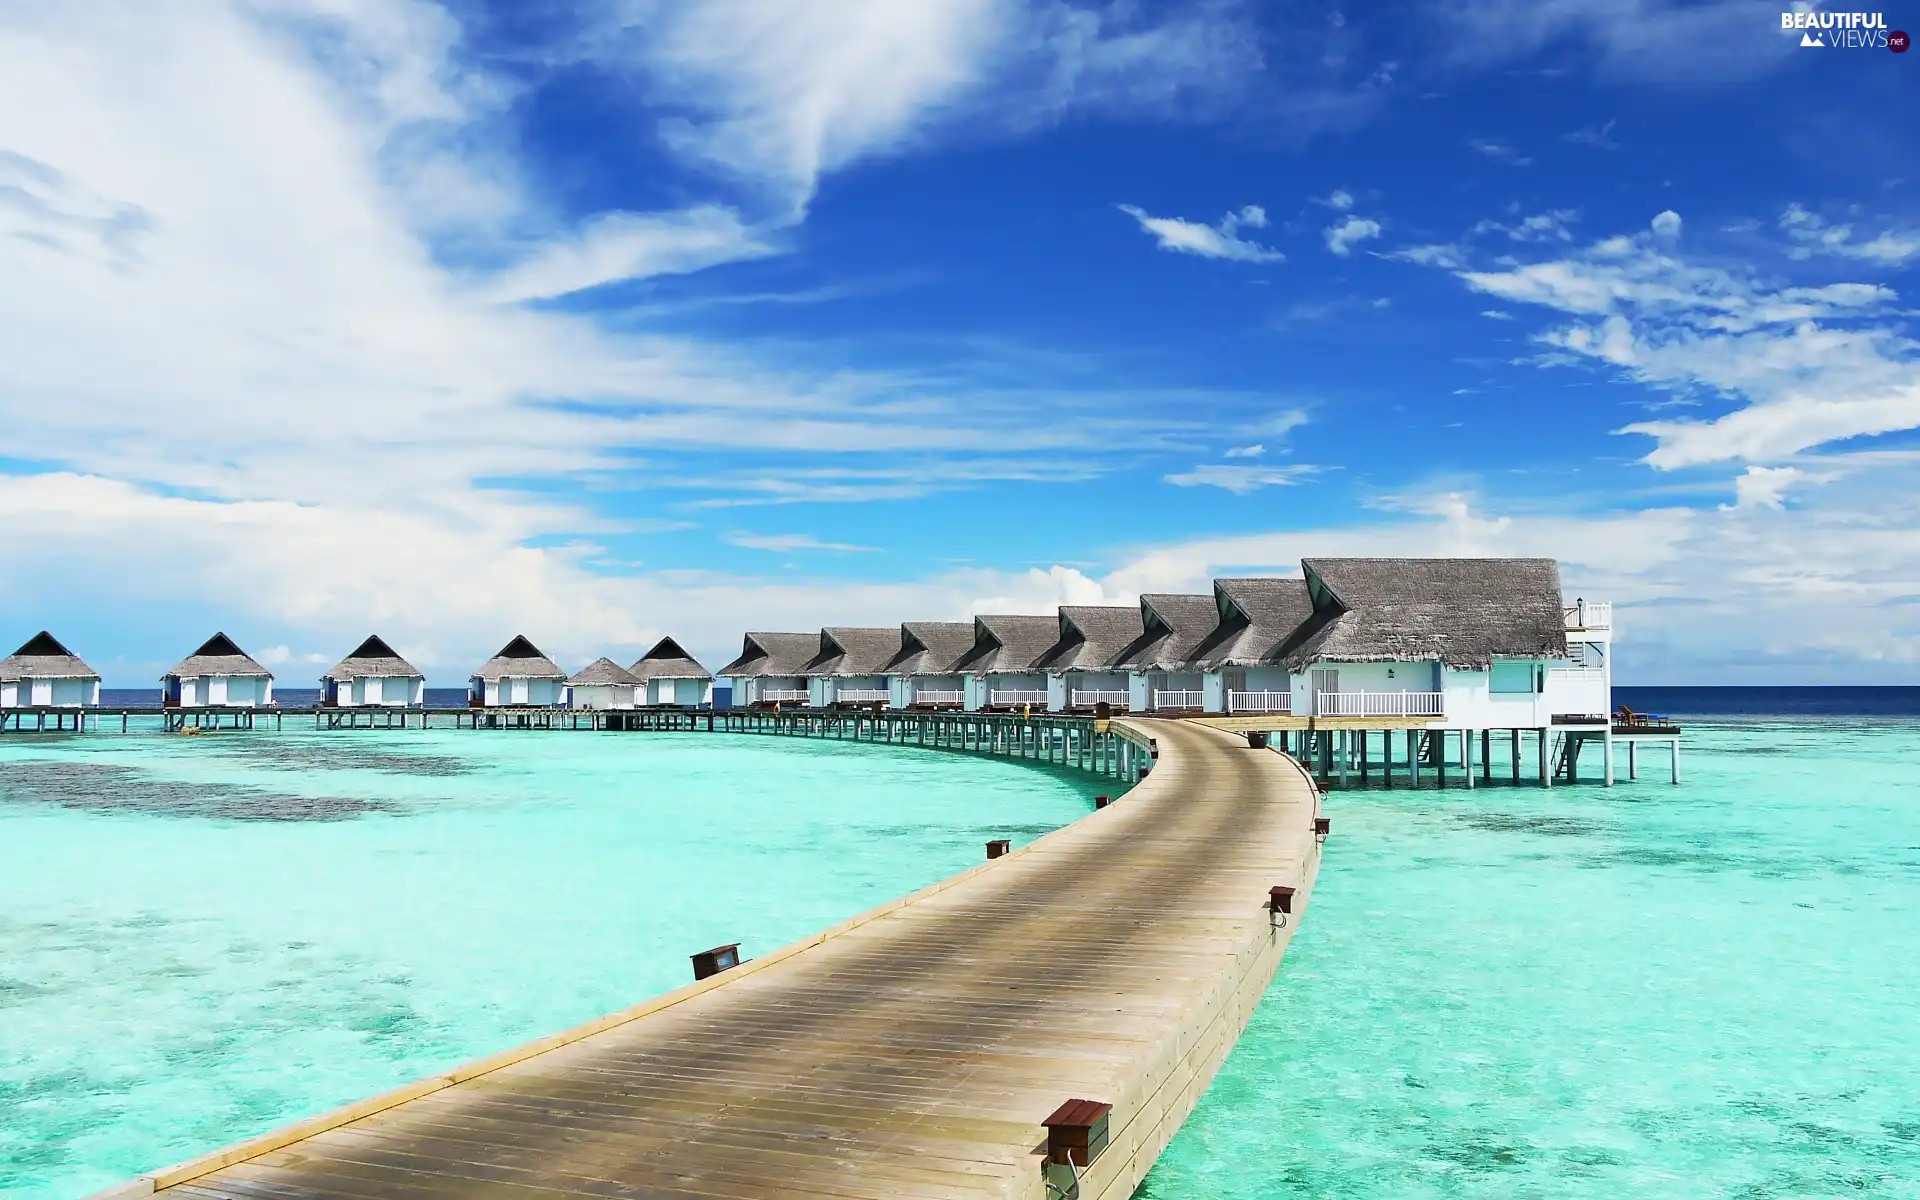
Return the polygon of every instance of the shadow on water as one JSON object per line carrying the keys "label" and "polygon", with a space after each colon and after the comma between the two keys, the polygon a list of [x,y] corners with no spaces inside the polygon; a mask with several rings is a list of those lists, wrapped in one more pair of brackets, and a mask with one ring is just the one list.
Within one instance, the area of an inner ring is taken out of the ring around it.
{"label": "shadow on water", "polygon": [[154,816],[272,822],[339,821],[372,813],[401,811],[395,804],[381,800],[334,796],[316,797],[278,793],[238,784],[189,784],[155,779],[125,765],[38,760],[0,763],[0,803],[50,804],[69,809],[106,813],[134,813]]}
{"label": "shadow on water", "polygon": [[365,770],[424,777],[450,777],[471,774],[476,768],[465,760],[448,755],[410,753],[332,740],[325,742],[271,738],[221,740],[213,746],[217,753],[244,761],[249,766],[294,772],[350,770]]}

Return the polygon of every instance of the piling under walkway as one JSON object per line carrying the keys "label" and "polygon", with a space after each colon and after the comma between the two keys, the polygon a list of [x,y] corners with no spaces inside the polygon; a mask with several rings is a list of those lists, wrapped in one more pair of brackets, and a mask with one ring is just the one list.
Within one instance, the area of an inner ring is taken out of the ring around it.
{"label": "piling under walkway", "polygon": [[[1119,801],[1012,853],[785,949],[629,1010],[143,1179],[111,1194],[219,1198],[373,1197],[550,1200],[557,1196],[822,1198],[1047,1197],[1044,1119],[1069,1098],[1111,1103],[1109,1146],[1079,1176],[1081,1200],[1125,1200],[1196,1103],[1263,994],[1297,923],[1317,868],[1315,787],[1290,759],[1222,731],[1180,722],[1138,722],[1158,740],[1159,758],[1149,776]],[[1265,901],[1277,884],[1297,887],[1292,924],[1274,929]]]}

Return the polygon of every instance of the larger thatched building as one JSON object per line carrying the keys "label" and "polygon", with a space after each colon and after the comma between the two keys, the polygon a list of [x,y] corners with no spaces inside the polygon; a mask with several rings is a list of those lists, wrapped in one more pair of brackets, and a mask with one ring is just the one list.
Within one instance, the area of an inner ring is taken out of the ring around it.
{"label": "larger thatched building", "polygon": [[272,704],[273,674],[244,652],[224,632],[216,634],[162,677],[162,702],[165,707],[194,708],[256,708]]}
{"label": "larger thatched building", "polygon": [[100,675],[45,630],[31,638],[11,655],[0,661],[0,708],[91,707],[99,704]]}
{"label": "larger thatched building", "polygon": [[567,674],[523,635],[517,635],[492,658],[475,670],[470,681],[470,704],[476,707],[559,707],[564,703]]}
{"label": "larger thatched building", "polygon": [[321,704],[328,707],[420,707],[424,705],[425,676],[376,634],[367,638],[345,658],[321,677]]}

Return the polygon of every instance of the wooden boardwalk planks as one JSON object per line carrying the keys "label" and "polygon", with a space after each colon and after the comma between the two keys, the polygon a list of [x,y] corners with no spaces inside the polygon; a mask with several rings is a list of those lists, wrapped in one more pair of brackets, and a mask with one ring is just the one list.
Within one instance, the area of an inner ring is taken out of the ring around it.
{"label": "wooden boardwalk planks", "polygon": [[1263,903],[1272,884],[1296,885],[1296,921],[1316,868],[1314,785],[1289,760],[1197,722],[1145,722],[1161,749],[1154,771],[1120,801],[1007,856],[794,947],[604,1020],[149,1178],[163,1190],[197,1198],[444,1197],[550,1200],[556,1197],[1044,1198],[1042,1118],[1069,1097],[1113,1103],[1110,1147],[1081,1177],[1081,1197],[1127,1197],[1195,1103],[1263,993],[1293,929],[1273,930]]}

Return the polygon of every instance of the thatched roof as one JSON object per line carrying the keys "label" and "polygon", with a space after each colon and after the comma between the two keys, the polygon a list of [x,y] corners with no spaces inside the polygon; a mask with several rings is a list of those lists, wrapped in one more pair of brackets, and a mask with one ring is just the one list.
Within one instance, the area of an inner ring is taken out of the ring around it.
{"label": "thatched roof", "polygon": [[1142,611],[1137,605],[1124,606],[1063,606],[1058,610],[1059,640],[1038,665],[1051,672],[1104,670],[1112,666],[1132,648],[1144,632]]}
{"label": "thatched roof", "polygon": [[473,672],[473,677],[486,681],[495,681],[505,678],[518,678],[566,680],[566,673],[547,657],[523,635],[517,635],[493,657]]}
{"label": "thatched roof", "polygon": [[1209,594],[1150,594],[1141,596],[1142,635],[1120,660],[1126,667],[1144,671],[1173,671],[1190,669],[1201,648],[1220,629],[1220,614],[1215,597]]}
{"label": "thatched roof", "polygon": [[635,686],[641,681],[627,670],[608,658],[602,656],[565,681],[570,686],[594,686],[598,685]]}
{"label": "thatched roof", "polygon": [[979,615],[974,620],[975,644],[972,650],[955,665],[955,670],[976,675],[999,673],[1024,673],[1035,669],[1035,664],[1053,648],[1060,638],[1058,616],[1006,615]]}
{"label": "thatched roof", "polygon": [[389,677],[424,678],[423,674],[414,667],[377,636],[370,636],[344,659],[324,675],[323,679],[346,682],[354,678]]}
{"label": "thatched roof", "polygon": [[975,643],[975,625],[971,622],[905,622],[901,627],[899,648],[885,668],[888,673],[903,675],[941,675],[955,673],[958,663],[973,651]]}
{"label": "thatched roof", "polygon": [[828,627],[821,630],[818,652],[801,673],[810,677],[872,676],[883,673],[900,648],[901,631],[896,627]]}
{"label": "thatched roof", "polygon": [[184,659],[169,671],[166,677],[193,678],[214,676],[257,677],[273,678],[272,674],[238,647],[224,632],[214,635],[191,655]]}
{"label": "thatched roof", "polygon": [[1210,670],[1228,666],[1252,666],[1269,662],[1299,635],[1316,613],[1304,579],[1274,578],[1215,579],[1214,598],[1220,625],[1203,642],[1193,658],[1197,667]]}
{"label": "thatched roof", "polygon": [[797,677],[803,673],[808,663],[819,653],[820,641],[818,633],[750,632],[744,635],[742,653],[734,661],[719,669],[717,675],[727,678],[771,677]]}
{"label": "thatched roof", "polygon": [[1552,559],[1307,559],[1302,564],[1316,607],[1312,627],[1286,647],[1282,660],[1296,672],[1315,662],[1438,661],[1455,668],[1486,669],[1494,657],[1566,658],[1567,652],[1558,564]]}
{"label": "thatched roof", "polygon": [[34,678],[77,678],[98,680],[100,676],[49,633],[43,630],[30,639],[11,655],[0,661],[0,681],[15,681]]}
{"label": "thatched roof", "polygon": [[644,681],[654,679],[689,679],[710,680],[713,675],[690,655],[671,637],[665,637],[627,669],[637,680]]}

